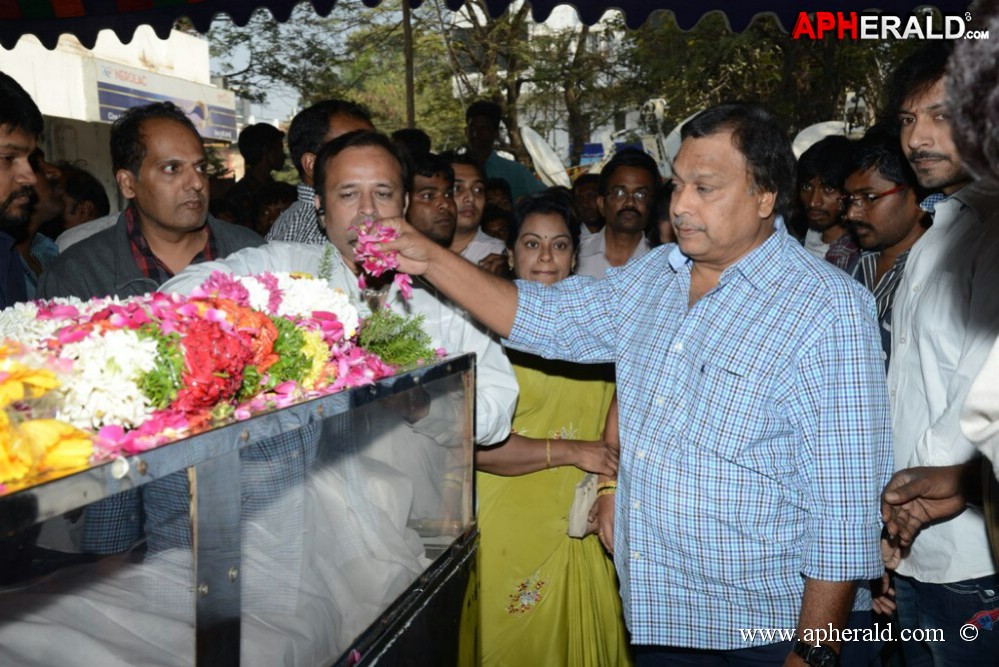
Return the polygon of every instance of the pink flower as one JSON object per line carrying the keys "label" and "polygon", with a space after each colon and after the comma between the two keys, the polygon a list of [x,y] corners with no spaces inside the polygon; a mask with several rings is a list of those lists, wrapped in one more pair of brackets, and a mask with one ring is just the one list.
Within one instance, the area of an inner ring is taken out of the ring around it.
{"label": "pink flower", "polygon": [[268,313],[272,315],[277,314],[283,299],[283,295],[278,285],[278,281],[277,277],[270,273],[264,273],[256,276],[257,281],[263,285],[267,289],[269,294],[268,303]]}
{"label": "pink flower", "polygon": [[[358,232],[357,242],[354,248],[354,260],[361,268],[362,272],[359,276],[358,281],[359,288],[363,290],[366,286],[365,274],[375,277],[379,277],[388,271],[398,270],[399,264],[398,253],[394,251],[383,251],[382,244],[398,239],[398,232],[390,227],[385,226],[372,219],[365,219],[359,226],[350,228]],[[410,276],[397,273],[393,281],[399,288],[404,298],[409,299],[412,293]]]}
{"label": "pink flower", "polygon": [[393,278],[393,282],[399,289],[404,299],[410,299],[412,295],[412,279],[410,275],[405,273],[397,272]]}
{"label": "pink flower", "polygon": [[110,305],[107,310],[101,312],[107,312],[107,321],[116,328],[136,329],[149,322],[149,317],[145,310],[137,303],[129,303],[123,306]]}
{"label": "pink flower", "polygon": [[59,345],[63,346],[83,340],[88,336],[91,331],[91,327],[77,326],[71,326],[60,329],[57,333],[57,338]]}
{"label": "pink flower", "polygon": [[94,440],[96,450],[102,457],[106,457],[139,453],[177,439],[189,432],[190,424],[184,413],[168,410],[159,410],[137,428],[126,432],[120,425],[106,425],[99,430]]}
{"label": "pink flower", "polygon": [[343,325],[337,318],[335,314],[322,311],[314,311],[310,320],[300,321],[298,324],[307,328],[318,330],[322,336],[324,342],[331,347],[344,340],[344,329]]}
{"label": "pink flower", "polygon": [[207,280],[191,292],[191,298],[222,298],[230,300],[242,306],[249,306],[249,293],[246,287],[230,274],[226,274],[220,271],[213,271]]}
{"label": "pink flower", "polygon": [[39,302],[38,311],[36,315],[39,320],[60,319],[73,319],[78,318],[80,314],[77,308],[71,305],[55,304],[51,304],[48,302]]}

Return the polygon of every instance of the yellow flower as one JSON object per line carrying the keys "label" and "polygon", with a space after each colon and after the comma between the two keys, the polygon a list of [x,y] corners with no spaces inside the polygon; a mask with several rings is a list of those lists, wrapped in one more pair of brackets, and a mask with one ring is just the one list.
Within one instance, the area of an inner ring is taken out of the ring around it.
{"label": "yellow flower", "polygon": [[17,362],[11,362],[0,365],[0,409],[25,398],[26,393],[30,393],[31,397],[39,397],[60,384],[54,373],[49,370],[29,367]]}
{"label": "yellow flower", "polygon": [[15,482],[40,472],[80,468],[86,465],[93,452],[93,444],[88,434],[66,423],[51,419],[39,419],[26,421],[18,425],[11,424],[6,411],[0,410],[0,482],[5,483]]}
{"label": "yellow flower", "polygon": [[306,331],[303,336],[304,342],[302,353],[308,357],[312,363],[311,367],[302,380],[302,386],[307,389],[313,389],[320,378],[329,360],[330,354],[330,349],[322,339],[320,333],[313,331]]}
{"label": "yellow flower", "polygon": [[24,441],[16,429],[11,426],[4,411],[0,409],[0,482],[5,483],[21,479],[30,471],[32,458],[30,448]]}
{"label": "yellow flower", "polygon": [[76,468],[85,465],[93,452],[93,445],[90,435],[64,422],[52,419],[37,419],[22,423],[19,428],[20,433],[31,445],[39,462],[39,468],[49,470]]}

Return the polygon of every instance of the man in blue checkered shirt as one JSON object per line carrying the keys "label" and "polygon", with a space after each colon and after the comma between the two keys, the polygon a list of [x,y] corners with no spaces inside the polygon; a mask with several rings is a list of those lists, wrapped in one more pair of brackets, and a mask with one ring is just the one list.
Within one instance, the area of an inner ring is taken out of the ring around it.
{"label": "man in blue checkered shirt", "polygon": [[[728,103],[705,111],[685,125],[674,168],[671,214],[678,244],[667,244],[601,278],[572,277],[554,286],[497,280],[441,250],[398,219],[401,238],[386,247],[400,250],[403,270],[423,275],[515,347],[545,356],[587,363],[615,361],[618,373],[621,455],[616,504],[615,555],[625,612],[639,665],[836,664],[842,642],[828,630],[847,627],[857,582],[881,575],[878,496],[891,471],[889,408],[873,297],[844,273],[808,254],[786,232],[783,220],[794,190],[794,159],[787,140],[771,114],[753,105]],[[754,629],[784,629],[788,634],[755,633]]]}

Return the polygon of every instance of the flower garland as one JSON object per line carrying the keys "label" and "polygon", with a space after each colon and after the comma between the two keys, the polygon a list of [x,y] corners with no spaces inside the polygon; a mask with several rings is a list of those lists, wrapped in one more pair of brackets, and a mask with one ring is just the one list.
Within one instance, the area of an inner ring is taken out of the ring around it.
{"label": "flower garland", "polygon": [[85,465],[92,452],[90,435],[51,417],[54,407],[51,396],[53,391],[61,385],[55,369],[58,365],[44,355],[29,350],[15,343],[0,343],[0,453],[0,492],[4,491],[6,484],[52,471],[76,469]]}
{"label": "flower garland", "polygon": [[354,258],[362,270],[359,275],[358,284],[361,291],[367,288],[366,276],[379,277],[389,271],[395,271],[393,282],[399,289],[404,299],[410,299],[412,292],[412,280],[409,274],[397,271],[399,266],[398,253],[394,251],[386,251],[380,246],[398,238],[398,233],[395,229],[383,225],[374,219],[366,218],[355,228],[358,233],[357,243],[354,248]]}
{"label": "flower garland", "polygon": [[[18,344],[0,343],[0,483],[24,480],[45,471],[102,461],[112,456],[136,453],[229,421],[374,381],[395,373],[396,365],[410,360],[383,358],[358,343],[363,324],[347,294],[307,275],[284,273],[236,276],[215,272],[189,296],[157,293],[125,299],[59,299],[19,304],[0,312],[0,339],[18,340]],[[415,341],[407,349],[422,361],[436,357],[418,324],[402,330]]]}

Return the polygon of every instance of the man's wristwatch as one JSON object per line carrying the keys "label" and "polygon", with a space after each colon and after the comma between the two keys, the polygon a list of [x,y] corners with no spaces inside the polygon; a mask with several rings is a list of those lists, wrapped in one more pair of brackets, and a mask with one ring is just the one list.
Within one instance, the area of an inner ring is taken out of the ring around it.
{"label": "man's wristwatch", "polygon": [[822,644],[815,646],[799,639],[794,645],[793,652],[804,660],[806,664],[812,667],[837,667],[839,664],[839,655],[829,647]]}

